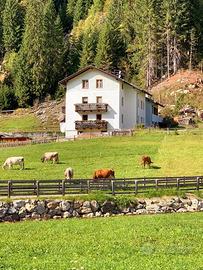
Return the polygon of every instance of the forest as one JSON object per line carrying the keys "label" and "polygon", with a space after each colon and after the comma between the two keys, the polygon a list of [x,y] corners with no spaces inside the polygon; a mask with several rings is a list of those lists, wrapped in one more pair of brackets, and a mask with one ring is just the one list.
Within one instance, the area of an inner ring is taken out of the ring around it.
{"label": "forest", "polygon": [[52,98],[60,98],[64,93],[64,89],[57,84],[59,80],[83,67],[92,64],[108,71],[121,70],[125,79],[149,91],[158,82],[175,74],[181,69],[202,69],[203,61],[203,0],[33,0],[0,0],[0,109],[9,109],[32,106],[36,101],[43,101],[48,95]]}

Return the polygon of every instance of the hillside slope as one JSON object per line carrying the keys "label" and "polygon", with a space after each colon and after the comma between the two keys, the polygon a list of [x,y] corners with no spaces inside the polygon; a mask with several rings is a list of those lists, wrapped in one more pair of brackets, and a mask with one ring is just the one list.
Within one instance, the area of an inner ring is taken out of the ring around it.
{"label": "hillside slope", "polygon": [[176,74],[168,79],[165,80],[152,88],[152,93],[157,101],[165,105],[173,105],[181,107],[188,105],[195,108],[199,109],[203,109],[203,74],[199,71],[192,71],[184,70],[186,71],[181,71]]}
{"label": "hillside slope", "polygon": [[64,100],[59,101],[47,101],[34,106],[34,107],[26,109],[16,109],[13,113],[9,114],[0,114],[0,132],[37,132],[48,131],[59,132],[60,122],[64,116],[62,112],[62,108],[64,105]]}

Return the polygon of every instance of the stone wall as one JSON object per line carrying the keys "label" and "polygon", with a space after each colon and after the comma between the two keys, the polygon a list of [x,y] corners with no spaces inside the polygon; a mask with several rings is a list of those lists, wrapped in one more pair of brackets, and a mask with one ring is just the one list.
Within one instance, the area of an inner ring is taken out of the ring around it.
{"label": "stone wall", "polygon": [[0,222],[11,222],[23,220],[30,220],[35,219],[39,220],[56,219],[78,217],[84,218],[89,217],[106,217],[118,215],[132,215],[149,214],[172,213],[203,211],[203,200],[195,198],[189,198],[185,199],[176,197],[163,199],[139,199],[127,203],[127,206],[120,205],[112,200],[107,200],[102,203],[99,203],[94,200],[90,201],[50,200],[18,200],[11,202],[0,202]]}

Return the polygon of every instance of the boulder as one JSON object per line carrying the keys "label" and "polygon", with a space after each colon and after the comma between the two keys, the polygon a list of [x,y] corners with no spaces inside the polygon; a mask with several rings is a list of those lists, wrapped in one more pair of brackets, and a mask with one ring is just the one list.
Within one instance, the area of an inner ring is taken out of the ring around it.
{"label": "boulder", "polygon": [[68,211],[71,207],[71,203],[68,201],[61,201],[60,206],[61,210],[64,212]]}

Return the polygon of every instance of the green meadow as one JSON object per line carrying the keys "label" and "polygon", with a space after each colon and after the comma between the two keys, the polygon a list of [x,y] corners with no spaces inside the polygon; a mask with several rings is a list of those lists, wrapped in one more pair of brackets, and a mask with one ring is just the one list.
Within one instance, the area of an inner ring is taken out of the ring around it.
{"label": "green meadow", "polygon": [[[46,179],[63,179],[63,172],[66,167],[74,167],[75,178],[91,178],[94,170],[101,168],[114,168],[117,178],[124,177],[165,176],[203,175],[203,132],[182,132],[177,135],[174,131],[169,134],[165,132],[155,132],[141,131],[130,137],[116,137],[100,138],[89,140],[83,140],[71,141],[37,145],[26,146],[11,148],[1,148],[0,163],[2,165],[6,158],[10,156],[25,156],[25,170],[19,170],[17,166],[10,170],[4,170],[0,167],[0,179],[4,180],[13,179],[35,179],[39,180]],[[47,151],[58,151],[60,160],[59,164],[41,163],[40,157]],[[143,169],[140,163],[141,155],[150,155],[154,163],[150,169]]]}
{"label": "green meadow", "polygon": [[188,213],[182,214],[154,215],[88,219],[77,219],[21,222],[10,224],[0,224],[0,269],[11,270],[77,270],[152,270],[156,269],[165,270],[203,270],[203,255],[202,251],[203,235],[203,222],[202,213]]}

